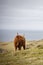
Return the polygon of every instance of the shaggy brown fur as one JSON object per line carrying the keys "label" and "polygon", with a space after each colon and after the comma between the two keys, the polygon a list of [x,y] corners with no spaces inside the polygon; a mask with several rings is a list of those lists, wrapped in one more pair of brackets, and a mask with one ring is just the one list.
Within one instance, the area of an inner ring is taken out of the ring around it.
{"label": "shaggy brown fur", "polygon": [[21,49],[22,45],[24,50],[25,48],[25,38],[23,36],[19,35],[17,35],[14,40],[15,51],[16,49],[17,51],[17,47],[20,51]]}

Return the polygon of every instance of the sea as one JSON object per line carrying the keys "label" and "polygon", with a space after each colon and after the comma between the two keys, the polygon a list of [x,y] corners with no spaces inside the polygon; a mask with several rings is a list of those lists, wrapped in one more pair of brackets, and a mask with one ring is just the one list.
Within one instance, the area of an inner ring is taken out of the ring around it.
{"label": "sea", "polygon": [[13,41],[15,37],[17,34],[18,32],[19,35],[23,35],[25,38],[25,39],[30,41],[33,40],[38,40],[43,39],[43,31],[38,31],[26,30],[0,30],[0,42],[8,42]]}

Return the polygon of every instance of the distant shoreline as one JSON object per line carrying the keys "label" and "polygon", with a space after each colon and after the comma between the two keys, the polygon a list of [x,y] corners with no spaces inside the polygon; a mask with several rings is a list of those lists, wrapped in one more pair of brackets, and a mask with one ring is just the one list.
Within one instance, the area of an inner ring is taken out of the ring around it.
{"label": "distant shoreline", "polygon": [[[4,43],[13,42],[15,41],[4,41],[0,42],[0,43]],[[40,40],[25,40],[28,41],[42,41],[43,39],[38,39]]]}
{"label": "distant shoreline", "polygon": [[27,40],[31,41],[32,40],[38,40],[43,39],[43,31],[35,31],[23,30],[0,30],[0,42],[4,42],[8,41],[9,42],[14,40],[14,39],[17,34],[17,31],[20,35],[24,35],[26,39]]}

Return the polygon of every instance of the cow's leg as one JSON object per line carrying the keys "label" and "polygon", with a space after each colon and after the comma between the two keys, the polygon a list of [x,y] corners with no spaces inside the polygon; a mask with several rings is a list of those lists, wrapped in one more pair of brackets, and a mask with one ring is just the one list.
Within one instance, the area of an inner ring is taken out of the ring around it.
{"label": "cow's leg", "polygon": [[21,50],[21,47],[19,47],[19,50]]}
{"label": "cow's leg", "polygon": [[21,43],[19,43],[18,48],[20,51],[21,49]]}
{"label": "cow's leg", "polygon": [[23,45],[23,49],[25,50],[25,45]]}

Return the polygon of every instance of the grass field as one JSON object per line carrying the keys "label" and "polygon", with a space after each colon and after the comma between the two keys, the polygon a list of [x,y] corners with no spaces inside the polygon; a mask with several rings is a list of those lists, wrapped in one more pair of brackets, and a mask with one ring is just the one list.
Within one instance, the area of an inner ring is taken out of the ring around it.
{"label": "grass field", "polygon": [[13,42],[0,42],[0,65],[43,65],[43,40],[34,41],[36,40],[32,41],[26,41],[26,50],[21,49],[23,50],[19,51],[20,50],[15,51],[14,49],[14,45]]}

